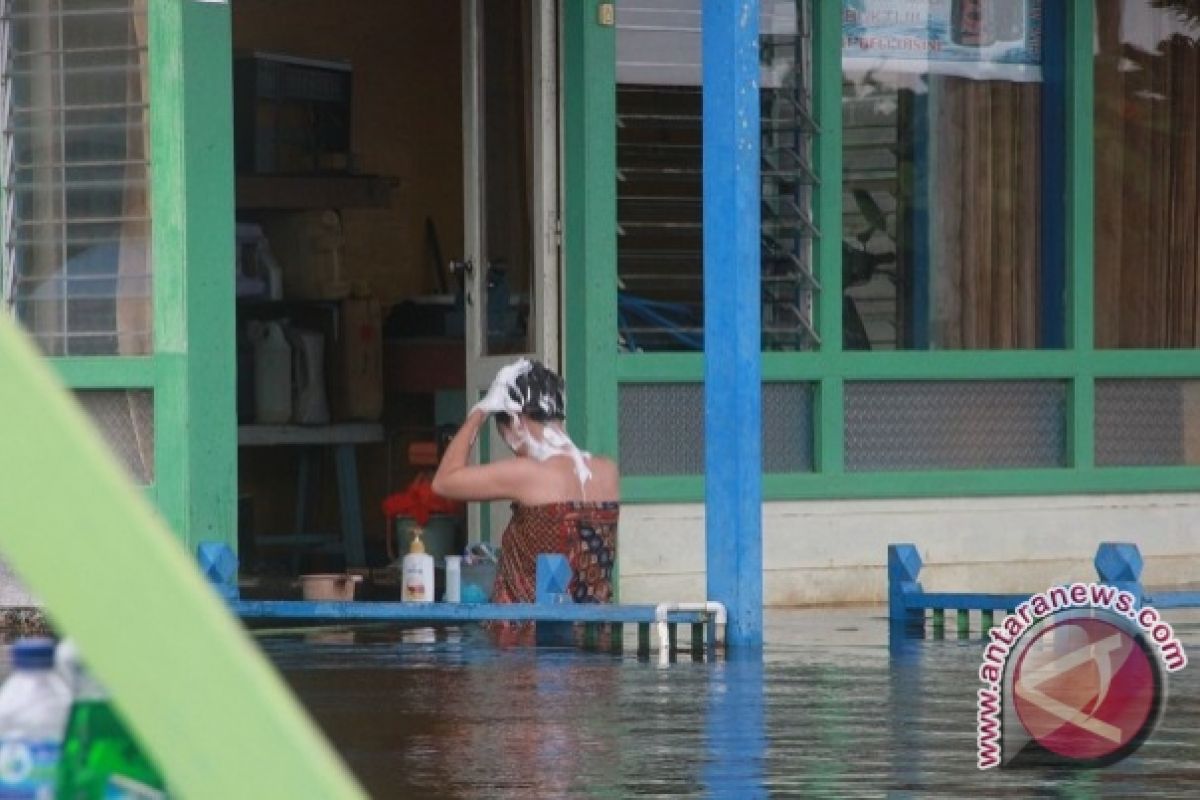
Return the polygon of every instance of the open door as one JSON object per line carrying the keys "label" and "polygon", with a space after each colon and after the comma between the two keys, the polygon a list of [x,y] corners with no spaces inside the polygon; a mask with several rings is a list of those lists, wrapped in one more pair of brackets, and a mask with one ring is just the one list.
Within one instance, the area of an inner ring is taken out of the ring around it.
{"label": "open door", "polygon": [[[556,0],[463,0],[463,97],[465,258],[455,264],[465,283],[467,405],[481,397],[499,368],[522,356],[537,359],[558,370],[559,300],[557,38]],[[470,541],[495,541],[510,515],[507,503],[472,504],[469,516]],[[511,455],[491,424],[481,439],[478,456],[483,462]]]}

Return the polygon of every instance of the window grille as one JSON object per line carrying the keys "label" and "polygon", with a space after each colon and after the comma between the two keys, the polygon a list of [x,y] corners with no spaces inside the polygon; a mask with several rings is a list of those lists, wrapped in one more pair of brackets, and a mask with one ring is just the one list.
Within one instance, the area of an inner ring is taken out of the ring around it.
{"label": "window grille", "polygon": [[49,356],[138,355],[150,353],[152,332],[148,123],[147,25],[145,0],[0,0],[0,61],[2,65],[4,281],[2,285],[5,303]]}
{"label": "window grille", "polygon": [[[700,0],[632,0],[617,5],[617,109],[618,323],[621,348],[628,351],[699,350],[703,348],[701,8]],[[812,214],[816,177],[811,154],[817,129],[813,116],[812,0],[763,0],[760,25],[762,347],[767,350],[814,350],[820,345],[813,323],[813,307],[819,290],[813,268],[813,240],[818,234]]]}

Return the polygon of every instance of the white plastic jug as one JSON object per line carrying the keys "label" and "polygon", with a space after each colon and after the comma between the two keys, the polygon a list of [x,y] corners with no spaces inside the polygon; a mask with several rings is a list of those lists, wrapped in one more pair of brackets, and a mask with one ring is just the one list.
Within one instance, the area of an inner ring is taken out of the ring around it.
{"label": "white plastic jug", "polygon": [[292,353],[281,321],[249,322],[248,331],[254,347],[255,402],[256,420],[259,424],[287,424],[292,418]]}
{"label": "white plastic jug", "polygon": [[293,328],[289,332],[289,341],[292,347],[293,363],[293,416],[296,423],[302,425],[323,425],[331,421],[325,385],[324,364],[324,338],[319,332]]}

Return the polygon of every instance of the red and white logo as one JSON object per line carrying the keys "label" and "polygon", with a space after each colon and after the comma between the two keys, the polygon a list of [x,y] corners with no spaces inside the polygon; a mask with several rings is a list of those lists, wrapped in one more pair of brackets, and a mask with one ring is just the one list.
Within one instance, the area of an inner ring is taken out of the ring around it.
{"label": "red and white logo", "polygon": [[1155,724],[1161,697],[1161,681],[1157,663],[1138,635],[1101,617],[1052,620],[1018,653],[1012,677],[1012,698],[1017,716],[1031,739],[1043,748],[1067,760],[1083,762],[1107,762],[1127,754],[1145,739]]}

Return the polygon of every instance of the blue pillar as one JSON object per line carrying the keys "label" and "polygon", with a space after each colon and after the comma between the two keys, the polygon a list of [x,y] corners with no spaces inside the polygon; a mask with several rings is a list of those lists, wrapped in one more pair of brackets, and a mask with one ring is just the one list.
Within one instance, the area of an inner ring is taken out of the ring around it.
{"label": "blue pillar", "polygon": [[703,222],[705,329],[706,546],[708,598],[725,603],[728,611],[727,644],[733,647],[760,647],[762,643],[761,418],[761,313],[759,31],[759,0],[703,0]]}

